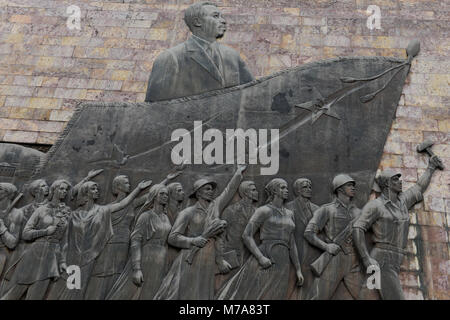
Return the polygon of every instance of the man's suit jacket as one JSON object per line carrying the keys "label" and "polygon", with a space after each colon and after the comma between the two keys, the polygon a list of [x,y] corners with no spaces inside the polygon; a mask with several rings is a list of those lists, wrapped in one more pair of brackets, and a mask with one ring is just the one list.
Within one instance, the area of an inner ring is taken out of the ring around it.
{"label": "man's suit jacket", "polygon": [[223,71],[223,75],[219,69],[202,47],[191,37],[187,41],[165,51],[158,56],[154,62],[147,89],[145,102],[165,100],[194,95],[214,90],[237,85],[249,82],[254,79],[244,62],[240,57],[238,52],[231,48],[219,43],[214,44],[216,49],[220,57]]}

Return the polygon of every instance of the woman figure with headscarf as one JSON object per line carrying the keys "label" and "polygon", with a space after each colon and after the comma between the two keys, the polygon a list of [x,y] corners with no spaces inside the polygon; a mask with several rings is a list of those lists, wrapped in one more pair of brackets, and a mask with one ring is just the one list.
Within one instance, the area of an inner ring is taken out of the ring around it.
{"label": "woman figure with headscarf", "polygon": [[132,299],[148,300],[152,299],[159,287],[167,271],[168,263],[168,248],[167,239],[172,226],[167,215],[168,194],[168,190],[166,186],[162,184],[152,186],[148,194],[146,202],[140,211],[144,211],[137,220],[134,230],[131,235],[131,256],[124,270],[113,287],[107,299],[117,300]]}
{"label": "woman figure with headscarf", "polygon": [[[219,291],[217,295],[217,300],[240,300],[285,299],[287,294],[289,278],[290,259],[296,269],[297,285],[302,286],[303,278],[294,236],[295,225],[293,212],[284,207],[284,203],[288,198],[288,187],[286,181],[276,177],[266,185],[265,190],[268,195],[267,204],[258,208],[250,219],[243,234],[244,243],[252,254],[241,268]],[[259,230],[260,233],[261,244],[258,248],[254,239],[254,234]]]}
{"label": "woman figure with headscarf", "polygon": [[66,231],[71,210],[64,202],[71,186],[69,182],[65,180],[56,180],[51,186],[49,190],[48,202],[35,210],[27,222],[23,230],[22,235],[23,239],[29,241],[33,241],[24,252],[17,264],[10,282],[10,286],[6,291],[2,298],[6,300],[18,300],[26,293],[25,299],[30,300],[40,300],[44,299],[51,280],[55,280],[59,278],[62,272],[66,270],[66,265],[62,254],[64,245],[63,240]]}
{"label": "woman figure with headscarf", "polygon": [[79,207],[73,211],[69,222],[68,229],[66,256],[67,264],[80,266],[81,272],[81,288],[76,290],[65,288],[58,298],[63,300],[74,299],[83,299],[91,273],[95,264],[95,261],[113,234],[111,213],[115,212],[124,208],[131,203],[140,192],[151,184],[151,181],[143,181],[125,198],[118,202],[105,205],[99,205],[95,202],[99,199],[99,191],[98,184],[92,181],[88,181],[81,184],[77,196]]}

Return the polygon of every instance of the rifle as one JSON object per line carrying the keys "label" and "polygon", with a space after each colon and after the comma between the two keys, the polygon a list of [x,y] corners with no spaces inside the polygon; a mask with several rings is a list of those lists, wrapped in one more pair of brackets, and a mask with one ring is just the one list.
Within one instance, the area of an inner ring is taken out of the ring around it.
{"label": "rifle", "polygon": [[23,193],[19,193],[7,208],[4,212],[5,217],[13,208],[21,198],[23,195]]}
{"label": "rifle", "polygon": [[[310,265],[311,269],[315,276],[320,277],[323,272],[327,266],[334,256],[326,251],[325,251]],[[334,243],[340,246],[342,251],[342,246],[348,237],[351,236],[353,223],[356,219],[356,218],[350,222],[343,231],[342,231],[334,238],[333,243]]]}

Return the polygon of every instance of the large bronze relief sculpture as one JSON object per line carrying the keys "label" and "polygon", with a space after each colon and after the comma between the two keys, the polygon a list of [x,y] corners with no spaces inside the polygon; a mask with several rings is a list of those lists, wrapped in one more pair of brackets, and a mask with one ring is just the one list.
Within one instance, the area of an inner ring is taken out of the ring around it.
{"label": "large bronze relief sculpture", "polygon": [[[30,181],[17,180],[17,185],[32,196],[25,201],[12,183],[0,183],[0,238],[1,298],[9,299],[340,299],[339,287],[354,299],[370,299],[377,293],[383,299],[404,299],[399,280],[399,267],[404,257],[409,224],[408,210],[421,199],[434,171],[444,168],[440,159],[431,152],[431,143],[426,142],[417,148],[430,154],[429,167],[415,186],[403,192],[399,173],[387,170],[375,177],[383,150],[412,60],[419,52],[419,43],[414,41],[407,47],[407,60],[379,57],[346,57],[310,63],[255,80],[237,52],[216,41],[226,32],[226,22],[215,4],[205,2],[192,5],[185,11],[185,22],[193,34],[187,41],[162,53],[155,61],[148,85],[146,103],[85,103],[78,108],[58,141],[44,157]],[[381,274],[381,287],[371,291],[366,283],[368,267],[376,267]],[[367,202],[375,181],[381,196]],[[12,165],[3,164],[3,171],[13,183]],[[144,195],[137,196],[153,183],[159,180]],[[372,232],[370,243],[366,242],[366,232]]]}

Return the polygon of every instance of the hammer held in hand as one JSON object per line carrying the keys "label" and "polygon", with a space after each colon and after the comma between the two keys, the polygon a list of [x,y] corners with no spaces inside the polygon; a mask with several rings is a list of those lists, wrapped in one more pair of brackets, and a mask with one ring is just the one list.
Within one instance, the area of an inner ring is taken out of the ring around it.
{"label": "hammer held in hand", "polygon": [[[435,156],[434,152],[431,149],[431,148],[434,143],[428,140],[425,141],[421,143],[422,144],[417,145],[417,152],[421,153],[424,152],[429,153],[427,154],[431,157]],[[441,164],[439,164],[438,167],[440,170],[444,170],[445,167]]]}

